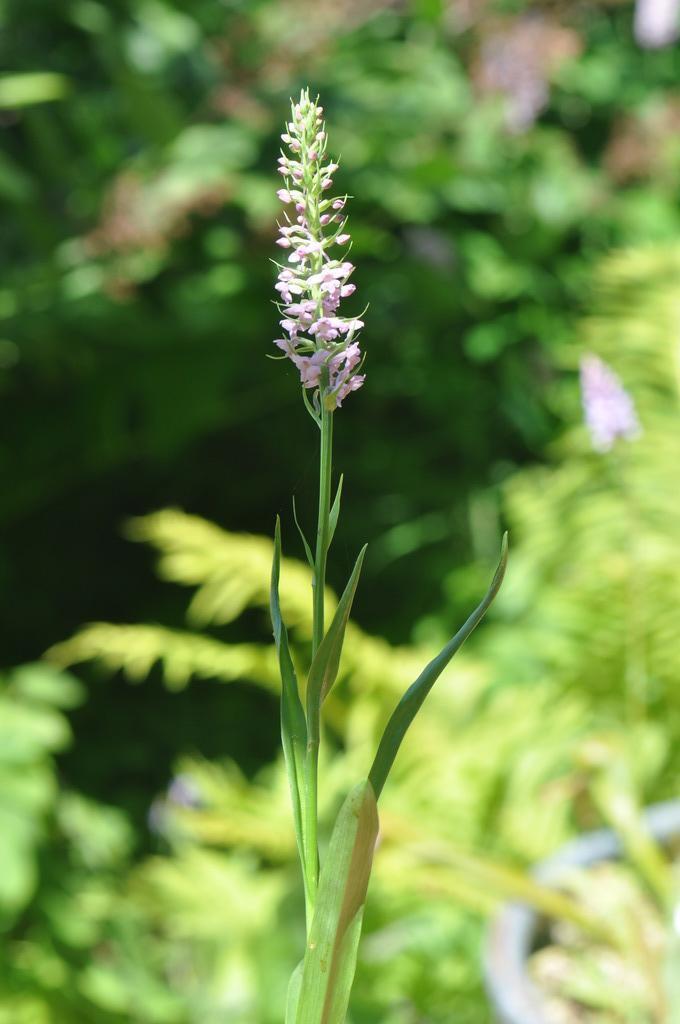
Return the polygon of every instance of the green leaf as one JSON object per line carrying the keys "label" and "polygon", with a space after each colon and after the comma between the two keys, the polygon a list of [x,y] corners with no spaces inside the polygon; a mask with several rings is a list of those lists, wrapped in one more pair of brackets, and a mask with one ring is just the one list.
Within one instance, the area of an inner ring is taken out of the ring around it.
{"label": "green leaf", "polygon": [[328,547],[331,544],[335,533],[339,516],[343,481],[343,476],[341,473],[339,480],[337,491],[329,513],[329,530]]}
{"label": "green leaf", "polygon": [[290,978],[287,994],[285,1020],[284,1024],[295,1024],[297,1015],[302,979],[304,961],[300,961]]}
{"label": "green leaf", "polygon": [[310,741],[318,740],[319,718],[321,705],[334,683],[337,676],[346,626],[348,621],[366,549],[366,544],[360,552],[349,580],[336,609],[332,622],[317,651],[309,671],[306,696],[307,714]]}
{"label": "green leaf", "polygon": [[378,828],[376,799],[369,781],[363,781],[350,792],[339,812],[321,874],[316,906],[305,954],[296,1024],[344,1024],[354,974],[365,901]]}
{"label": "green leaf", "polygon": [[378,799],[406,732],[438,677],[482,618],[498,592],[507,566],[507,533],[503,535],[501,557],[489,589],[481,602],[454,636],[443,649],[425,668],[404,694],[388,722],[368,777]]}
{"label": "green leaf", "polygon": [[304,547],[306,557],[310,568],[314,571],[315,566],[313,554],[298,520],[295,499],[294,495],[292,500],[293,510],[293,514],[294,520]]}
{"label": "green leaf", "polygon": [[281,704],[281,738],[290,789],[297,843],[300,857],[303,862],[303,840],[301,802],[301,789],[303,777],[305,752],[307,743],[307,730],[303,708],[300,698],[297,678],[290,653],[287,631],[280,614],[279,589],[281,546],[280,519],[276,518],[274,553],[271,577],[270,606],[274,637],[278,656],[282,683]]}
{"label": "green leaf", "polygon": [[65,98],[69,91],[69,81],[64,75],[52,72],[25,72],[0,76],[0,108],[8,108],[12,109],[47,102],[51,102]]}

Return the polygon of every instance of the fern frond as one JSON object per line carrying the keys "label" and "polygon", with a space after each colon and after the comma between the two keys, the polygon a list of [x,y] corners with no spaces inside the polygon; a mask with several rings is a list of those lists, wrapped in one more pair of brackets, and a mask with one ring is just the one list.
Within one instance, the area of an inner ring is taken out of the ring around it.
{"label": "fern frond", "polygon": [[212,638],[152,625],[94,623],[86,626],[68,640],[53,646],[45,655],[54,663],[63,667],[90,660],[95,660],[110,671],[121,671],[134,683],[146,678],[156,663],[160,664],[166,685],[173,690],[183,689],[192,677],[217,678],[223,681],[248,680],[274,691],[278,690],[278,671],[273,648],[255,644],[226,644]]}
{"label": "fern frond", "polygon": [[[248,607],[268,608],[270,575],[274,546],[269,539],[249,534],[228,533],[212,523],[176,509],[167,509],[131,520],[127,532],[131,539],[151,544],[160,552],[159,575],[169,581],[198,588],[189,606],[189,618],[196,625],[223,624],[233,621]],[[299,629],[304,635],[311,636],[312,622],[310,594],[311,578],[308,568],[295,560],[282,558],[280,596],[282,615],[290,627]],[[329,590],[327,600],[332,615],[336,599]]]}

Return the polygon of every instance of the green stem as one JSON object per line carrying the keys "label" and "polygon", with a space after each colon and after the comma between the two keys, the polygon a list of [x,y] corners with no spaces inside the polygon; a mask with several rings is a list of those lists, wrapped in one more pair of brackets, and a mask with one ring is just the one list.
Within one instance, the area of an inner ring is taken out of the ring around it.
{"label": "green stem", "polygon": [[[313,633],[312,658],[316,655],[324,634],[324,602],[327,555],[330,541],[330,528],[329,521],[331,497],[332,455],[332,433],[333,421],[331,412],[322,407],[321,423],[319,501],[316,552],[313,579]],[[309,928],[312,918],[319,877],[318,834],[318,771],[319,739],[318,730],[309,731],[305,765],[305,805],[304,809],[305,861],[304,867],[308,897],[307,918]]]}

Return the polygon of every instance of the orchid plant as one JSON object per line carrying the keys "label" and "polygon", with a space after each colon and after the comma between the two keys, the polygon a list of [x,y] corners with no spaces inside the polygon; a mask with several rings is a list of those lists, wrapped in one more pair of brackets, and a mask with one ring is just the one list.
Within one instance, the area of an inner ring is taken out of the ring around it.
{"label": "orchid plant", "polygon": [[339,315],[340,302],[354,293],[353,264],[346,258],[350,242],[346,212],[348,195],[331,195],[337,164],[327,157],[327,138],[322,108],[305,90],[291,106],[291,119],[281,137],[287,148],[278,161],[285,185],[277,193],[285,208],[277,243],[287,256],[286,263],[278,263],[278,304],[284,336],[274,342],[299,370],[304,403],[320,434],[319,499],[315,551],[308,542],[294,514],[313,576],[313,629],[311,659],[304,692],[299,685],[278,603],[282,532],[277,518],[271,585],[271,614],[281,676],[281,733],[305,896],[307,939],[304,956],[291,977],[287,1000],[285,1024],[344,1024],[354,975],[365,901],[379,825],[377,803],[402,740],[433,684],[486,612],[502,584],[507,558],[507,540],[504,536],[500,561],[486,595],[464,624],[406,691],[389,719],[367,776],[349,793],[338,814],[323,862],[320,866],[318,843],[318,773],[322,705],[338,674],[344,637],[366,549],[361,550],[330,623],[326,624],[324,602],[327,556],[338,523],[342,486],[342,475],[332,500],[332,446],[334,417],[347,397],[363,385],[362,356],[357,336],[364,324],[361,318]]}

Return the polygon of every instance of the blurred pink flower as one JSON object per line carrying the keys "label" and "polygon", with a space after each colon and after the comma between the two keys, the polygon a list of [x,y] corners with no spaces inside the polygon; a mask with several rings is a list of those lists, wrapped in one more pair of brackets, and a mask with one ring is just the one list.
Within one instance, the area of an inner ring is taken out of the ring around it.
{"label": "blurred pink flower", "polygon": [[593,448],[601,454],[611,450],[618,439],[633,440],[640,435],[641,429],[632,399],[623,386],[617,374],[597,356],[590,354],[581,359],[580,374],[582,401],[586,424],[590,433]]}

